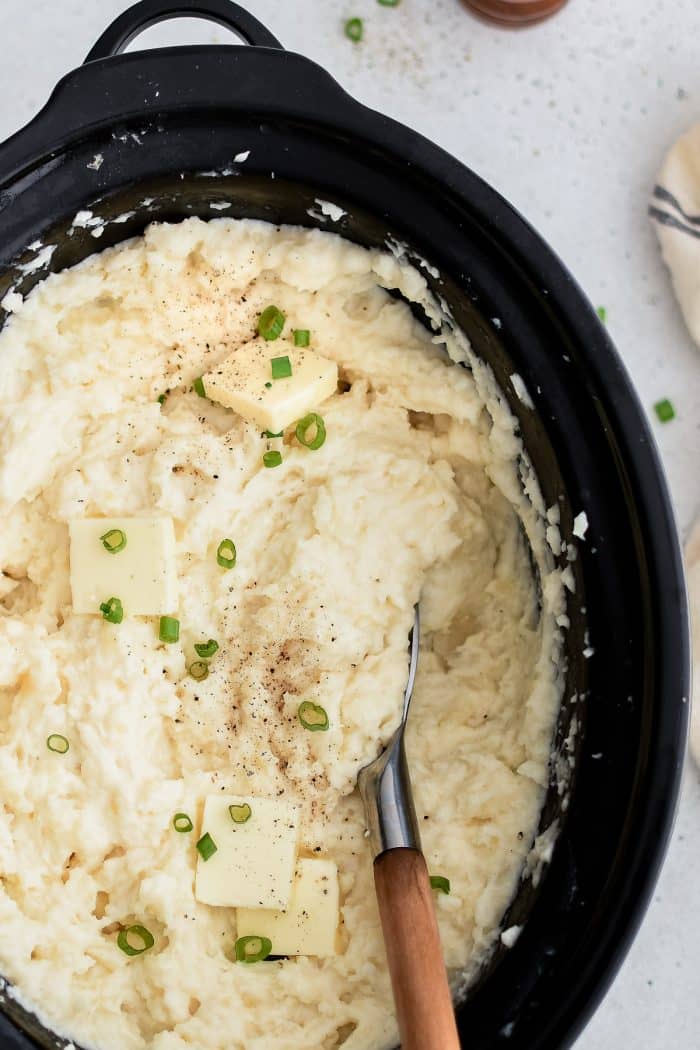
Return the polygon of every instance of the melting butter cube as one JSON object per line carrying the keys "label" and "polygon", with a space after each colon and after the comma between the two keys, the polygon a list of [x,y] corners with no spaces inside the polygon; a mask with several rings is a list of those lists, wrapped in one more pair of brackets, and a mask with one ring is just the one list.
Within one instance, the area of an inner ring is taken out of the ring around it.
{"label": "melting butter cube", "polygon": [[289,905],[285,910],[268,911],[240,907],[237,912],[237,937],[254,935],[270,938],[273,955],[310,955],[323,957],[337,954],[336,937],[339,913],[339,894],[337,868],[334,862],[318,859],[299,859]]}
{"label": "melting butter cube", "polygon": [[[83,518],[69,522],[70,546],[70,576],[73,609],[75,613],[101,615],[100,604],[115,596],[121,601],[125,615],[155,615],[172,613],[178,606],[174,527],[171,518]],[[122,549],[113,549],[120,546],[120,532],[126,541]],[[107,545],[101,540],[104,535]]]}
{"label": "melting butter cube", "polygon": [[208,797],[205,803],[201,834],[209,833],[217,849],[206,861],[200,855],[197,861],[195,897],[200,902],[215,906],[278,909],[288,907],[296,862],[299,828],[299,814],[296,805],[280,800],[219,794]]}
{"label": "melting butter cube", "polygon": [[280,340],[268,341],[261,338],[255,338],[234,351],[214,370],[204,375],[202,380],[207,397],[233,410],[261,428],[277,433],[298,420],[335,392],[337,387],[337,365],[307,348],[296,347]]}

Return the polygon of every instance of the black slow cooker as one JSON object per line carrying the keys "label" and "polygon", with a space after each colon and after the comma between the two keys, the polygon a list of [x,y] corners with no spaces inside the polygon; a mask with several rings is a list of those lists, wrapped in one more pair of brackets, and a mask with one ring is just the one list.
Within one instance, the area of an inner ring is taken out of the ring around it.
{"label": "black slow cooker", "polygon": [[[505,921],[525,926],[514,947],[496,951],[458,1009],[459,1032],[471,1049],[550,1050],[570,1044],[607,988],[641,920],[667,844],[678,791],[688,715],[689,641],[681,557],[667,490],[647,422],[619,358],[586,298],[551,250],[509,205],[463,165],[409,129],[355,102],[324,70],[300,55],[290,53],[254,18],[229,0],[143,0],[117,19],[92,49],[85,64],[61,80],[46,106],[29,125],[0,147],[0,300],[10,288],[26,294],[38,280],[143,230],[147,222],[220,215],[211,205],[231,203],[225,215],[330,228],[316,200],[331,201],[344,212],[331,229],[365,246],[385,247],[388,239],[407,246],[408,257],[429,262],[428,280],[499,381],[519,424],[548,505],[560,505],[562,536],[571,541],[574,516],[585,510],[590,527],[571,566],[577,586],[569,601],[570,630],[566,634],[567,679],[553,757],[575,763],[570,797],[559,794],[554,773],[541,820],[541,831],[556,821],[559,835],[541,880],[523,879]],[[200,15],[228,26],[250,45],[182,47],[119,55],[124,46],[143,28],[174,15]],[[56,1047],[57,1039],[7,993],[0,1002],[0,1039],[7,1048]],[[535,401],[535,412],[519,399],[509,379],[519,373]],[[100,226],[71,224],[81,209],[104,221]]]}

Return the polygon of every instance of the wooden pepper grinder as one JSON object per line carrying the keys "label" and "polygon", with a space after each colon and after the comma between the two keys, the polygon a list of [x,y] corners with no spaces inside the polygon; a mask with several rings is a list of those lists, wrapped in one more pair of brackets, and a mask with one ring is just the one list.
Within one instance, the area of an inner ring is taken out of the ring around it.
{"label": "wooden pepper grinder", "polygon": [[531,24],[543,20],[558,11],[567,0],[464,0],[467,6],[483,17],[501,24],[514,26]]}

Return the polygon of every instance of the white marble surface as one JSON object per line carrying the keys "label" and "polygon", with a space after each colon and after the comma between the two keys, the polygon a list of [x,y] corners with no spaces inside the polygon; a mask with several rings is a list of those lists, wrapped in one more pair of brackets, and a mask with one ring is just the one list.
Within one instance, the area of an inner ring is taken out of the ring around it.
{"label": "white marble surface", "polygon": [[[691,344],[680,319],[645,216],[647,195],[662,155],[675,136],[700,117],[699,0],[572,0],[555,20],[534,29],[509,33],[479,24],[454,0],[403,0],[395,10],[371,0],[248,0],[248,6],[289,47],[322,62],[356,97],[422,131],[475,169],[516,205],[556,248],[596,305],[606,305],[610,328],[647,410],[662,396],[673,400],[678,418],[665,426],[653,422],[684,534],[700,507],[700,352]],[[577,1050],[605,1050],[633,1045],[640,1050],[696,1050],[700,1043],[700,878],[700,779],[689,766],[672,847],[644,925],[612,990],[577,1044]],[[0,0],[0,140],[31,118],[61,74],[79,63],[108,21],[127,5],[121,0]],[[186,20],[149,30],[141,44],[227,41],[225,30]],[[365,19],[365,40],[356,46],[344,38],[341,24],[350,15]]]}

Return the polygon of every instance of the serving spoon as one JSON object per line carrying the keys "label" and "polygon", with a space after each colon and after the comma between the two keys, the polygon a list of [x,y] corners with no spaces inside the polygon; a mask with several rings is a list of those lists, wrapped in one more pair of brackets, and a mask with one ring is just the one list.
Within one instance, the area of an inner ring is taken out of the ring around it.
{"label": "serving spoon", "polygon": [[416,604],[414,623],[409,640],[409,670],[404,695],[401,723],[380,755],[360,771],[358,784],[365,811],[374,863],[374,879],[403,1050],[459,1050],[460,1044],[442,951],[427,867],[421,848],[404,745],[404,735],[417,669],[420,635],[420,614]]}

